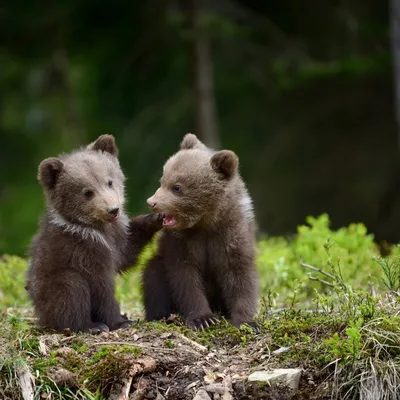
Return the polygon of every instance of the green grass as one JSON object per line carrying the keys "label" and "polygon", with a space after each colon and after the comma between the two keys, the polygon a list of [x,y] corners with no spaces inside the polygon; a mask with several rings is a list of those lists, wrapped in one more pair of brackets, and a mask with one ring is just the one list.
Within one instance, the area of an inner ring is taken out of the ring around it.
{"label": "green grass", "polygon": [[[398,295],[400,285],[400,247],[388,246],[390,256],[381,258],[377,245],[362,224],[355,224],[336,230],[330,230],[328,215],[322,215],[317,218],[307,218],[307,225],[300,226],[296,236],[290,239],[280,238],[262,238],[257,245],[257,262],[261,283],[260,311],[257,318],[261,329],[260,335],[245,326],[239,330],[225,322],[204,332],[193,332],[180,324],[148,323],[141,322],[137,327],[138,331],[147,330],[160,334],[165,331],[178,332],[210,348],[239,346],[245,349],[255,347],[260,337],[267,338],[263,359],[270,359],[273,365],[286,366],[302,366],[328,380],[331,390],[345,398],[356,398],[361,394],[377,389],[389,399],[395,398],[400,371],[400,314]],[[142,352],[130,343],[93,347],[83,334],[69,342],[69,352],[60,352],[60,345],[49,346],[47,354],[43,354],[39,338],[44,333],[30,324],[26,316],[31,314],[31,307],[24,288],[27,260],[5,254],[0,260],[0,311],[3,322],[0,322],[0,395],[10,394],[15,389],[19,371],[26,366],[38,373],[39,393],[52,393],[53,398],[66,398],[99,399],[112,385],[116,376],[120,376]],[[117,296],[123,310],[129,314],[141,312],[140,275],[143,265],[155,250],[154,242],[144,252],[136,269],[117,278]],[[75,374],[76,383],[59,388],[50,378],[54,366],[61,366]],[[163,340],[164,346],[172,352],[177,346],[169,338]],[[286,346],[288,351],[274,355],[273,351]],[[254,360],[255,366],[261,361]]]}

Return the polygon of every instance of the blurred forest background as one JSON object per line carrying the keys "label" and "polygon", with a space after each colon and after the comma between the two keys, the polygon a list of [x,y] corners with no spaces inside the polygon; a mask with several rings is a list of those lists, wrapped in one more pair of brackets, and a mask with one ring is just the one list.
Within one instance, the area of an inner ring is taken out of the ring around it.
{"label": "blurred forest background", "polygon": [[391,34],[391,29],[398,35],[398,13],[383,0],[287,1],[221,0],[212,2],[159,0],[137,1],[117,0],[107,3],[94,0],[69,0],[28,2],[4,0],[0,6],[0,252],[23,255],[34,232],[44,205],[42,190],[36,178],[38,164],[43,159],[88,143],[104,132],[115,135],[120,150],[122,166],[128,178],[128,212],[133,213],[147,212],[145,200],[156,189],[164,161],[175,151],[186,131],[195,133],[211,146],[233,149],[239,155],[242,173],[254,199],[260,230],[267,235],[291,234],[306,216],[328,212],[335,227],[361,220],[379,240],[400,241],[400,169],[396,119],[396,71],[393,54],[400,50],[400,40]]}

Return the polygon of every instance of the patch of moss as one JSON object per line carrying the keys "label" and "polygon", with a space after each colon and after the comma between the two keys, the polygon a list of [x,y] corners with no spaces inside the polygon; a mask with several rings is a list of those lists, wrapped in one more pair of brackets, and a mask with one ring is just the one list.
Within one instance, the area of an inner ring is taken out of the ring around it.
{"label": "patch of moss", "polygon": [[126,375],[134,363],[136,358],[142,353],[142,349],[136,346],[122,345],[123,346],[115,345],[105,345],[96,351],[87,362],[79,375],[79,381],[91,390],[95,390],[100,387],[103,393],[108,391],[110,387],[122,377]]}
{"label": "patch of moss", "polygon": [[32,360],[32,366],[34,371],[38,371],[41,375],[45,375],[46,372],[49,367],[55,366],[59,364],[59,360],[57,358],[57,352],[53,351],[47,357],[43,356],[41,357],[37,357]]}
{"label": "patch of moss", "polygon": [[206,346],[210,346],[211,345],[221,347],[232,347],[238,345],[244,346],[255,339],[255,331],[250,327],[243,324],[239,330],[229,322],[223,319],[220,323],[212,326],[204,331],[194,332],[190,330],[187,335],[197,341]]}
{"label": "patch of moss", "polygon": [[79,353],[84,353],[88,351],[89,350],[89,346],[83,341],[79,339],[75,339],[73,343],[71,343],[71,348],[72,348]]}
{"label": "patch of moss", "polygon": [[136,357],[142,354],[143,350],[139,346],[121,345],[116,345],[104,345],[93,354],[88,362],[89,364],[93,364],[98,362],[106,358],[111,355],[120,354],[128,354]]}
{"label": "patch of moss", "polygon": [[63,355],[58,354],[59,356],[59,362],[61,366],[70,371],[75,373],[79,373],[84,367],[84,366],[87,361],[85,355],[76,351],[72,349],[69,349],[71,350],[67,352],[62,354]]}

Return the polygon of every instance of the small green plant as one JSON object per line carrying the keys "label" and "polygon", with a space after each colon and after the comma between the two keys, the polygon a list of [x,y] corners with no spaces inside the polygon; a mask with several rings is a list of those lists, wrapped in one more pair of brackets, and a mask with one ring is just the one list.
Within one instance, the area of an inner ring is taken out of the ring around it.
{"label": "small green plant", "polygon": [[[381,268],[383,274],[382,281],[385,287],[389,290],[395,292],[399,292],[400,288],[400,257],[398,254],[394,254],[386,258],[380,257],[374,257],[374,261],[378,263]],[[399,247],[397,245],[397,250]]]}

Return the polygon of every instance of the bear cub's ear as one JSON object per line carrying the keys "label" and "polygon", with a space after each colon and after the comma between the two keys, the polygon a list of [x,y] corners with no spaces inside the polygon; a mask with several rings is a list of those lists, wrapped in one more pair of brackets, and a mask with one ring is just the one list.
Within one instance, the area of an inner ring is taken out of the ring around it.
{"label": "bear cub's ear", "polygon": [[46,188],[50,190],[54,189],[57,182],[59,176],[63,169],[63,163],[60,159],[56,158],[49,158],[42,161],[39,166],[38,173],[38,179],[41,184]]}
{"label": "bear cub's ear", "polygon": [[195,149],[195,148],[200,149],[205,149],[206,147],[197,137],[196,135],[189,133],[187,133],[184,137],[180,145],[180,150]]}
{"label": "bear cub's ear", "polygon": [[211,165],[214,170],[215,171],[220,174],[223,178],[228,179],[232,178],[238,170],[239,161],[237,155],[233,152],[229,150],[222,150],[215,153],[211,159]]}
{"label": "bear cub's ear", "polygon": [[96,141],[88,145],[87,148],[91,150],[107,152],[116,157],[118,157],[119,151],[115,141],[115,138],[111,135],[109,135],[105,134],[107,135],[102,135],[98,137]]}

